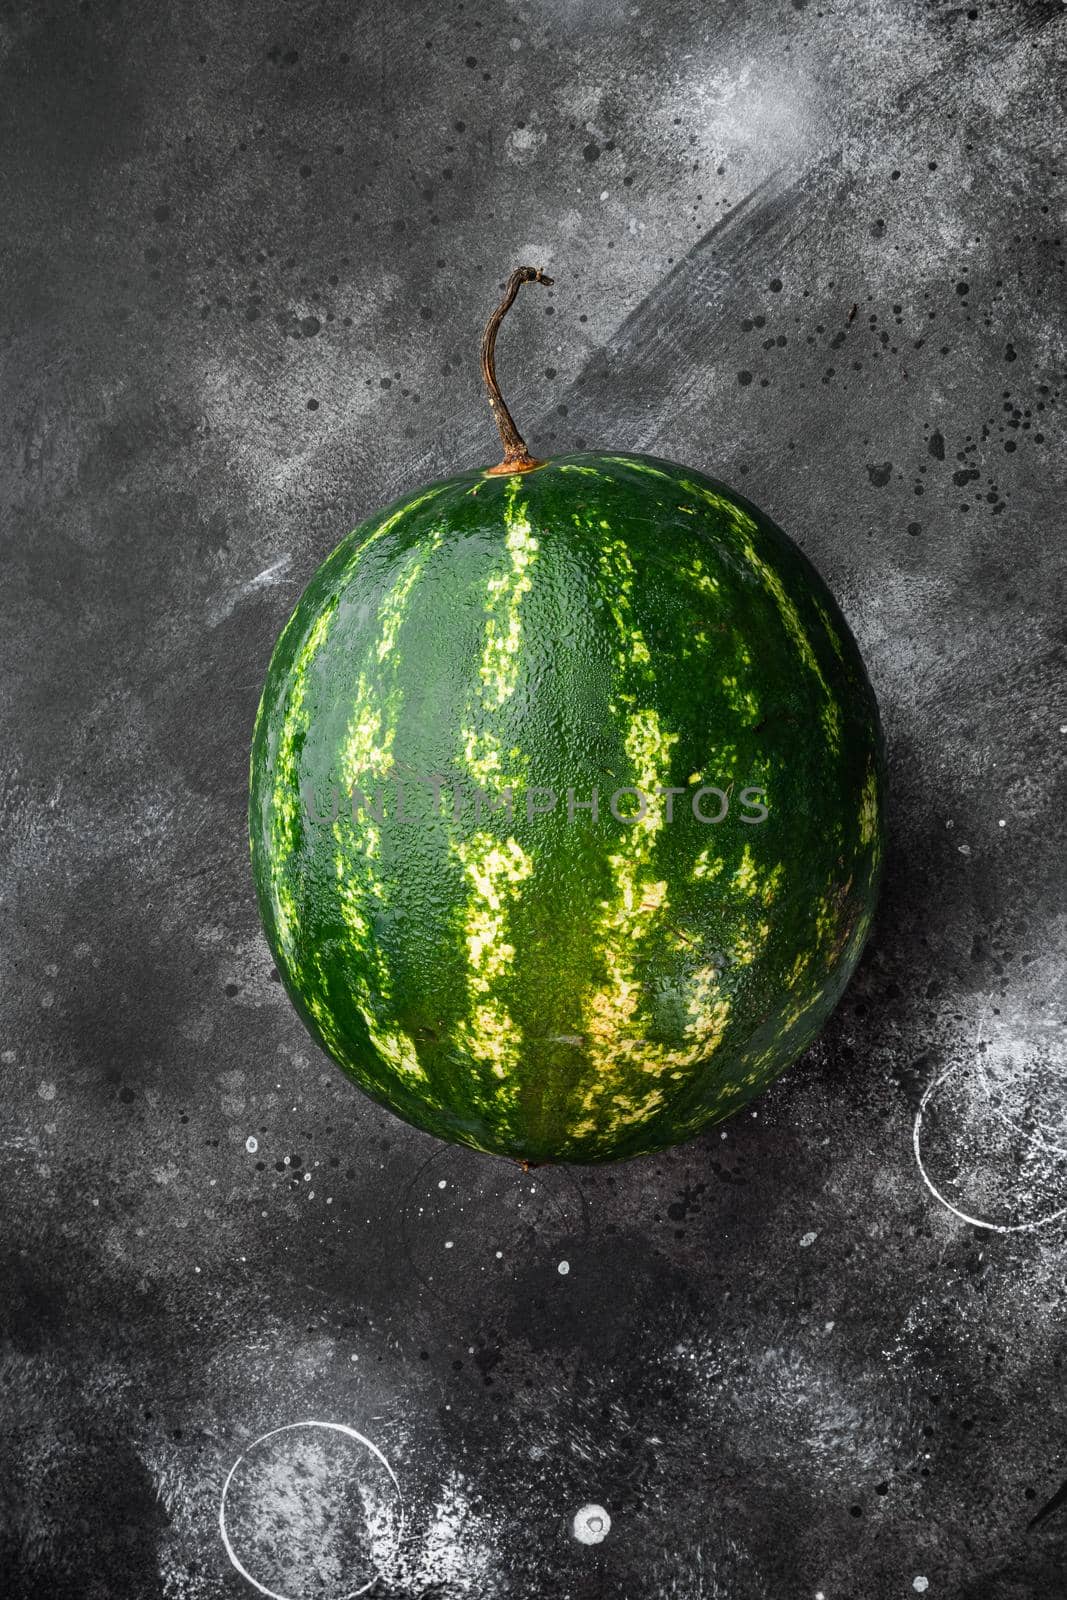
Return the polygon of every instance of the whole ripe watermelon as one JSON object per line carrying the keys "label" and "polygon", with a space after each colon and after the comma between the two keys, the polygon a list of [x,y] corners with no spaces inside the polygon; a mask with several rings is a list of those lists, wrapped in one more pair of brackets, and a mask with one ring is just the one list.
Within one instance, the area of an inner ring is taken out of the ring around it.
{"label": "whole ripe watermelon", "polygon": [[469,471],[404,498],[345,537],[311,581],[275,648],[255,725],[249,830],[262,922],[284,984],[314,1038],[366,1093],[408,1121],[449,1140],[527,1161],[600,1161],[662,1149],[737,1111],[812,1042],[855,968],[874,910],[882,858],[882,751],[877,709],[856,645],[831,595],[803,554],[754,506],[701,472],[641,455],[573,454],[513,472]]}

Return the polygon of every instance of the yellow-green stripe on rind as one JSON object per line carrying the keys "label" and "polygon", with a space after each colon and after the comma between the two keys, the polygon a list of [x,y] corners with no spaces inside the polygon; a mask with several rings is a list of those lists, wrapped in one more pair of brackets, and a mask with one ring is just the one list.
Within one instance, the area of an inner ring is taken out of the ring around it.
{"label": "yellow-green stripe on rind", "polygon": [[[467,1011],[458,1024],[458,1042],[479,1070],[470,1095],[498,1127],[507,1127],[517,1107],[516,1071],[520,1059],[521,1037],[501,991],[514,966],[515,949],[508,941],[509,917],[525,883],[533,876],[533,862],[512,835],[501,841],[493,834],[483,831],[451,845],[463,866],[469,893],[462,915],[467,961]],[[503,749],[493,720],[516,690],[520,666],[522,602],[530,590],[539,548],[521,492],[521,478],[507,478],[501,515],[503,536],[502,563],[487,579],[484,603],[484,629],[478,675],[467,724],[462,731],[461,760],[475,788],[500,794],[516,787],[523,775],[510,767],[515,758]],[[491,1074],[491,1086],[481,1081],[484,1073]]]}
{"label": "yellow-green stripe on rind", "polygon": [[394,584],[378,605],[379,634],[370,652],[374,670],[360,673],[341,751],[340,773],[342,795],[358,792],[367,803],[352,806],[333,823],[338,901],[351,947],[352,1001],[360,1013],[374,1049],[387,1066],[411,1079],[426,1080],[413,1040],[390,1020],[394,1009],[392,978],[383,948],[373,935],[372,918],[388,905],[388,892],[380,876],[381,835],[372,810],[371,785],[391,776],[393,743],[402,702],[396,683],[394,651],[409,597],[424,567],[442,542],[439,530],[407,555]]}
{"label": "yellow-green stripe on rind", "polygon": [[[465,909],[463,930],[467,948],[469,1012],[457,1029],[459,1041],[479,1067],[488,1069],[497,1081],[486,1107],[494,1122],[507,1122],[517,1103],[517,1087],[514,1075],[519,1062],[521,1041],[508,1008],[497,992],[500,983],[512,972],[516,951],[507,939],[509,911],[533,871],[533,862],[513,837],[502,844],[491,834],[481,833],[455,847],[470,882],[470,895]],[[483,1102],[487,1091],[478,1083],[471,1087],[476,1102]]]}
{"label": "yellow-green stripe on rind", "polygon": [[[759,532],[756,520],[728,493],[684,475],[675,477],[659,468],[644,463],[637,465],[629,459],[630,469],[676,484],[695,500],[712,509],[736,537],[745,557],[772,597],[779,611],[785,631],[795,646],[803,666],[812,673],[824,696],[820,715],[828,742],[835,750],[841,734],[839,709],[793,599],[786,591],[780,573],[759,554],[754,544]],[[837,656],[841,657],[841,645],[824,606],[813,600]],[[628,458],[614,457],[621,466]]]}
{"label": "yellow-green stripe on rind", "polygon": [[299,752],[306,726],[305,704],[311,665],[326,639],[336,606],[336,600],[319,612],[298,652],[290,674],[290,689],[281,724],[275,765],[270,823],[269,881],[281,958],[288,969],[291,965],[298,914],[286,876],[287,864],[302,829],[301,810],[303,803],[299,778]]}
{"label": "yellow-green stripe on rind", "polygon": [[[359,563],[367,558],[368,551],[439,498],[444,485],[407,500],[382,517],[363,538],[346,540],[329,562],[338,568],[333,590],[314,616],[287,672],[288,691],[278,739],[271,808],[268,882],[274,916],[279,964],[290,981],[299,981],[300,949],[300,916],[290,879],[289,862],[304,833],[303,813],[306,803],[300,772],[300,759],[308,725],[307,694],[313,665],[326,645],[338,608],[339,592],[351,582]],[[391,594],[383,599],[379,615],[384,620],[378,650],[379,660],[393,646],[407,595],[425,561],[425,551],[417,553]],[[360,1010],[385,1059],[409,1072],[420,1070],[409,1041],[376,1029],[367,978],[361,975],[357,982],[365,998]],[[343,1055],[345,1048],[324,995],[321,981],[304,985],[304,1001],[333,1054]],[[368,944],[366,926],[358,911],[359,891],[351,874],[335,856],[339,901],[354,941]],[[366,679],[362,676],[356,695],[357,709],[349,729],[341,763],[341,785],[346,797],[355,776],[355,749],[370,731],[359,722],[367,713],[364,702]],[[303,619],[299,606],[280,638],[276,653],[283,652]],[[379,958],[376,976],[387,992],[387,978]],[[317,972],[321,967],[316,955],[311,964]]]}
{"label": "yellow-green stripe on rind", "polygon": [[[619,848],[609,858],[613,887],[592,930],[591,944],[604,971],[604,981],[587,995],[581,1022],[593,1079],[580,1095],[573,1137],[580,1142],[606,1124],[615,1129],[640,1125],[664,1106],[669,1091],[660,1078],[715,1048],[729,1013],[729,1003],[719,994],[714,967],[699,967],[687,982],[685,1048],[671,1049],[648,1039],[650,1020],[637,968],[643,945],[669,904],[668,883],[652,870],[656,841],[665,824],[664,810],[647,806],[643,815],[621,829]],[[623,784],[647,799],[671,784],[671,753],[680,736],[663,727],[655,707],[634,705],[635,700],[655,697],[656,680],[648,647],[632,606],[636,572],[624,542],[610,537],[610,522],[601,518],[602,543],[600,559],[604,597],[617,631],[615,697],[608,710],[625,721],[624,747],[629,766]]]}
{"label": "yellow-green stripe on rind", "polygon": [[519,665],[518,659],[521,635],[520,613],[523,598],[531,586],[530,570],[535,560],[539,546],[520,498],[520,478],[510,478],[503,513],[506,552],[510,560],[504,571],[489,580],[486,604],[486,630],[480,673],[483,688],[482,702],[489,709],[499,707],[514,691]]}

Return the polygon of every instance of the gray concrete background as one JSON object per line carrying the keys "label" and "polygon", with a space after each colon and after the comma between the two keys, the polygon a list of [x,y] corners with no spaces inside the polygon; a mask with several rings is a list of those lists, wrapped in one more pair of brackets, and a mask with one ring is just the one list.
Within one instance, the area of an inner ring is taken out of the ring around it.
{"label": "gray concrete background", "polygon": [[[0,1587],[14,1597],[230,1597],[255,1593],[228,1560],[217,1519],[228,1472],[227,1539],[256,1582],[291,1596],[402,1596],[1006,1600],[1067,1595],[1065,1356],[1065,810],[1062,95],[1067,18],[1051,0],[967,4],[550,0],[369,4],[41,1],[0,11],[0,405],[2,409],[3,1201]],[[278,985],[256,920],[244,823],[248,737],[270,648],[306,579],[347,528],[405,487],[495,455],[477,376],[478,331],[508,269],[526,259],[555,274],[555,291],[528,290],[500,340],[504,386],[534,448],[641,447],[709,469],[752,496],[802,544],[836,592],[864,650],[884,712],[892,780],[890,864],[879,923],[859,973],[820,1044],[742,1118],[671,1154],[610,1169],[532,1173],[435,1144],[366,1102],[311,1046]],[[384,1453],[400,1488],[358,1438],[319,1428],[257,1438],[305,1419],[354,1428]],[[612,1518],[600,1544],[575,1539],[573,1517],[591,1502]],[[922,1181],[912,1143],[923,1094],[945,1074],[922,1119],[920,1155],[953,1212]]]}

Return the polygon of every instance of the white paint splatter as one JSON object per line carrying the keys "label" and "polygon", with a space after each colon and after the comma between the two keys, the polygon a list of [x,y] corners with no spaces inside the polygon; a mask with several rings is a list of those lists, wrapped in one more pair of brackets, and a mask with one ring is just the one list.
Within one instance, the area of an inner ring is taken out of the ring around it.
{"label": "white paint splatter", "polygon": [[594,1503],[589,1503],[582,1506],[575,1514],[572,1526],[575,1539],[583,1545],[599,1545],[607,1536],[611,1528],[611,1519],[604,1507]]}
{"label": "white paint splatter", "polygon": [[546,142],[546,134],[532,126],[528,125],[511,131],[506,138],[505,147],[507,158],[515,164],[524,165],[531,161]]}
{"label": "white paint splatter", "polygon": [[495,1581],[501,1530],[486,1518],[478,1517],[470,1506],[462,1477],[453,1471],[442,1487],[420,1542],[402,1561],[393,1581],[402,1579],[406,1591],[414,1594],[437,1593],[485,1597],[500,1592]]}

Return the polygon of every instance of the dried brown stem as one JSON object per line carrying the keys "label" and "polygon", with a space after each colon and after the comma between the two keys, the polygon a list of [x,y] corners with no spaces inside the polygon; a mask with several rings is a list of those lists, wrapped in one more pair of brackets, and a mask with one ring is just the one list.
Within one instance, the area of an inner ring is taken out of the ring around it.
{"label": "dried brown stem", "polygon": [[554,281],[539,269],[526,266],[514,270],[507,281],[503,298],[488,320],[483,335],[481,349],[481,366],[491,408],[499,429],[504,448],[504,459],[489,470],[493,475],[528,471],[542,464],[530,454],[501,394],[495,374],[495,344],[500,325],[515,299],[522,284],[535,281],[550,287]]}

